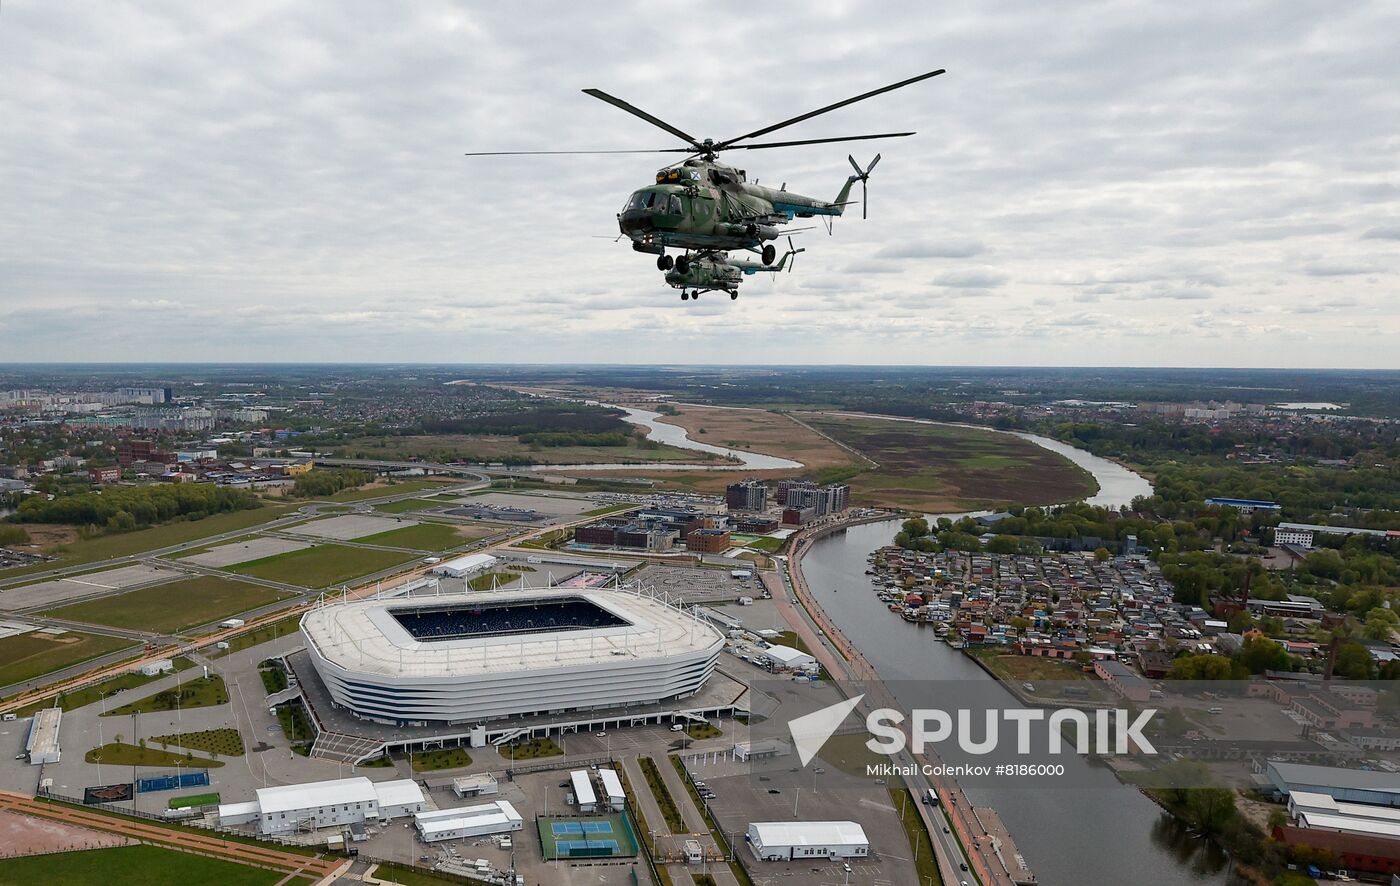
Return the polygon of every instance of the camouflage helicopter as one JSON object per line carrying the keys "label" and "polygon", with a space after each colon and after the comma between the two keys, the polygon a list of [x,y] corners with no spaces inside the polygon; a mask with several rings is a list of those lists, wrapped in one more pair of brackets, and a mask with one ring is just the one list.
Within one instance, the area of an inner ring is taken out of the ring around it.
{"label": "camouflage helicopter", "polygon": [[[848,155],[856,174],[849,176],[834,200],[826,201],[786,190],[786,183],[776,189],[749,182],[745,170],[716,161],[723,151],[785,148],[806,145],[914,136],[913,131],[755,143],[741,143],[809,119],[945,73],[942,68],[891,84],[726,140],[699,139],[621,99],[597,89],[584,89],[584,93],[621,109],[681,139],[686,146],[648,150],[570,150],[469,152],[467,156],[681,153],[690,155],[679,163],[657,171],[654,184],[633,192],[616,218],[622,235],[629,238],[635,251],[657,255],[658,270],[676,270],[685,276],[692,261],[711,259],[730,250],[746,250],[759,254],[764,265],[771,265],[777,253],[771,242],[782,234],[781,226],[800,218],[823,217],[829,228],[832,218],[843,215],[853,184],[861,182],[863,204],[868,177],[880,158],[878,154],[864,170]],[[666,253],[669,248],[691,251],[674,258]]]}
{"label": "camouflage helicopter", "polygon": [[796,254],[806,251],[794,247],[789,236],[789,250],[781,256],[775,264],[730,258],[726,252],[718,252],[689,259],[683,267],[679,262],[665,272],[664,278],[671,287],[681,290],[681,300],[697,299],[702,291],[714,291],[727,292],[732,300],[738,298],[738,287],[744,276],[760,272],[777,273],[787,269],[790,273]]}

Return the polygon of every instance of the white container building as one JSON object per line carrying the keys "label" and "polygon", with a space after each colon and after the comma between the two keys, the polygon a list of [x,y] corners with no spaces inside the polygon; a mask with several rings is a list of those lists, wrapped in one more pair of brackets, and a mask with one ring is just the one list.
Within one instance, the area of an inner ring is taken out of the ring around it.
{"label": "white container building", "polygon": [[756,856],[764,861],[787,861],[820,858],[861,858],[869,855],[869,842],[861,825],[852,821],[810,821],[806,822],[755,822],[748,825],[747,838]]}
{"label": "white container building", "polygon": [[424,842],[433,842],[494,834],[522,830],[523,818],[508,800],[498,800],[493,802],[476,806],[420,812],[414,816],[415,824]]}

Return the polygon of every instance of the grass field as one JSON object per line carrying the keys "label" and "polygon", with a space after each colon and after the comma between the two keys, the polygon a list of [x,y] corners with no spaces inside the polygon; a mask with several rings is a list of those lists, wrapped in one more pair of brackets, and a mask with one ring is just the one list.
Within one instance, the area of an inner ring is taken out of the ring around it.
{"label": "grass field", "polygon": [[202,794],[171,798],[168,802],[168,809],[180,809],[201,806],[215,805],[221,803],[221,795],[217,793]]}
{"label": "grass field", "polygon": [[1030,505],[1054,504],[1090,496],[1097,490],[1090,474],[1061,456],[1012,435],[980,429],[814,413],[801,415],[805,422],[867,456],[879,465],[850,478],[853,503],[870,506],[902,507],[925,512],[989,507],[1012,502]]}
{"label": "grass field", "polygon": [[206,677],[199,677],[181,682],[178,687],[170,688],[106,711],[103,715],[107,717],[129,715],[137,711],[145,712],[172,711],[220,705],[228,702],[228,693],[222,677],[216,673]]}
{"label": "grass field", "polygon": [[[7,859],[0,867],[0,883],[6,886],[41,883],[47,886],[88,886],[97,882],[107,886],[148,886],[153,883],[188,884],[218,883],[222,886],[270,886],[284,879],[284,873],[240,865],[232,862],[149,845],[133,846]],[[288,882],[300,884],[309,882],[302,877]]]}
{"label": "grass field", "polygon": [[470,755],[462,748],[447,748],[437,750],[416,752],[411,756],[411,763],[413,771],[431,771],[462,768],[470,766],[472,762]]}
{"label": "grass field", "polygon": [[135,645],[131,640],[72,631],[56,636],[35,631],[0,639],[0,687],[34,678],[50,672]]}
{"label": "grass field", "polygon": [[784,539],[769,537],[765,536],[757,539],[744,546],[749,548],[767,553],[772,553],[778,550],[784,544]]}
{"label": "grass field", "polygon": [[1090,675],[1086,674],[1077,663],[1041,657],[1004,654],[992,649],[974,650],[973,655],[984,664],[1002,681],[1017,684],[1038,681],[1052,682],[1089,679]]}
{"label": "grass field", "polygon": [[226,727],[211,730],[155,736],[149,739],[147,743],[164,747],[168,745],[223,756],[241,756],[246,752],[240,733],[235,729]]}
{"label": "grass field", "polygon": [[520,575],[512,571],[497,571],[478,575],[468,580],[468,588],[473,591],[486,591],[498,586],[503,586],[519,579]]}
{"label": "grass field", "polygon": [[344,490],[327,497],[314,500],[337,502],[355,502],[363,500],[440,488],[442,486],[462,482],[459,480],[435,479],[426,478],[383,483],[374,483],[355,489]]}
{"label": "grass field", "polygon": [[283,636],[297,630],[302,614],[298,613],[262,626],[252,631],[236,636],[228,641],[230,649],[209,651],[209,658],[218,658]]}
{"label": "grass field", "polygon": [[316,735],[300,700],[281,704],[276,708],[278,720],[284,734],[290,742],[312,741]]}
{"label": "grass field", "polygon": [[160,632],[176,632],[220,620],[232,615],[266,605],[289,596],[289,592],[212,576],[199,577],[158,585],[48,610],[45,614],[75,621]]}
{"label": "grass field", "polygon": [[276,503],[249,510],[220,513],[195,521],[178,520],[145,529],[79,540],[45,551],[61,559],[36,565],[0,571],[0,578],[4,578],[135,554],[176,544],[186,543],[226,532],[253,527],[281,517],[299,505],[295,503]]}
{"label": "grass field", "polygon": [[674,799],[662,779],[656,763],[650,756],[639,756],[638,762],[649,788],[653,794],[665,820],[665,824],[670,833],[686,833],[686,828],[683,819]]}
{"label": "grass field", "polygon": [[241,574],[313,588],[323,588],[386,569],[414,559],[398,552],[358,548],[329,544],[315,546],[247,562],[228,567],[229,571]]}
{"label": "grass field", "polygon": [[618,503],[604,506],[585,511],[579,516],[586,516],[591,517],[604,516],[630,510],[638,509],[638,505],[625,503]]}
{"label": "grass field", "polygon": [[542,758],[562,755],[563,751],[550,738],[537,738],[524,741],[519,741],[500,746],[499,751],[501,756],[510,759],[520,760]]}
{"label": "grass field", "polygon": [[438,551],[459,546],[469,539],[456,525],[432,522],[425,522],[355,539],[359,543],[409,548],[417,550]]}
{"label": "grass field", "polygon": [[113,741],[88,751],[84,758],[87,763],[110,765],[168,767],[196,765],[200,767],[216,768],[225,765],[222,761],[162,750],[153,746],[143,747],[122,742]]}
{"label": "grass field", "polygon": [[[911,851],[914,855],[917,874],[920,883],[943,884],[931,841],[931,837],[921,819],[918,811],[919,799],[906,789],[889,788],[889,794],[897,815],[899,810],[903,809],[902,822]],[[935,810],[937,818],[942,818],[941,811]]]}
{"label": "grass field", "polygon": [[[98,701],[104,696],[110,697],[118,692],[139,687],[166,675],[160,674],[148,676],[137,672],[130,672],[72,692],[60,694],[57,698],[60,708],[65,711],[73,710]],[[46,699],[17,710],[18,716],[26,716],[41,708],[53,706],[53,699]],[[192,667],[194,663],[184,656],[178,656],[171,660],[175,671],[182,671]]]}
{"label": "grass field", "polygon": [[428,508],[441,507],[445,506],[448,502],[441,500],[434,500],[418,498],[414,498],[374,505],[375,510],[386,513],[399,514]]}

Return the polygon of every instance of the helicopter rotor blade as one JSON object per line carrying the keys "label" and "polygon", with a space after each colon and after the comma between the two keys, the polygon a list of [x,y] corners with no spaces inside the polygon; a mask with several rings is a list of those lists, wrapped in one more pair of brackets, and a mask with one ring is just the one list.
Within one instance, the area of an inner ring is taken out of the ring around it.
{"label": "helicopter rotor blade", "polygon": [[[853,136],[822,138],[730,146],[726,149],[732,150],[741,149],[757,149],[778,148],[795,146],[863,140],[880,139],[913,136],[916,132],[899,132]],[[717,151],[720,146],[716,146]]]}
{"label": "helicopter rotor blade", "polygon": [[945,73],[945,68],[933,71],[916,76],[818,109],[783,121],[755,131],[720,142],[716,147],[727,148],[740,141],[763,135],[835,110]]}
{"label": "helicopter rotor blade", "polygon": [[865,175],[865,173],[856,162],[851,154],[848,154],[848,161],[856,173],[857,177]]}
{"label": "helicopter rotor blade", "polygon": [[669,148],[667,149],[635,149],[613,150],[575,150],[511,151],[467,152],[463,156],[521,156],[544,155],[594,155],[617,154],[691,153],[692,148]]}
{"label": "helicopter rotor blade", "polygon": [[881,159],[881,155],[877,153],[868,166],[865,171],[867,175],[871,173]]}
{"label": "helicopter rotor blade", "polygon": [[581,90],[586,94],[612,105],[650,123],[655,126],[683,140],[697,150],[704,150],[696,138],[668,123],[614,96],[595,88]]}
{"label": "helicopter rotor blade", "polygon": [[868,195],[867,182],[868,176],[866,176],[861,178],[862,188],[862,218],[863,220],[868,218]]}

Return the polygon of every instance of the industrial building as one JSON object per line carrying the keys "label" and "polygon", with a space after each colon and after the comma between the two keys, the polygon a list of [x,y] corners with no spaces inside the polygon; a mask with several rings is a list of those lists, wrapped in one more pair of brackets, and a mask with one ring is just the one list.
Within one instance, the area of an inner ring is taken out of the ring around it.
{"label": "industrial building", "polygon": [[456,777],[451,779],[451,787],[454,794],[460,798],[497,794],[499,788],[498,781],[494,776],[488,773]]}
{"label": "industrial building", "polygon": [[1266,766],[1263,776],[1278,794],[1291,798],[1294,791],[1317,795],[1325,795],[1340,803],[1353,803],[1379,806],[1400,807],[1400,773],[1393,773],[1271,761]]}
{"label": "industrial building", "polygon": [[508,800],[498,800],[493,802],[475,806],[419,812],[414,815],[414,822],[423,841],[430,842],[488,835],[520,830],[523,826],[523,818]]}
{"label": "industrial building", "polygon": [[588,590],[553,588],[455,594],[421,598],[364,599],[322,604],[302,617],[301,629],[309,655],[334,702],[363,718],[389,724],[474,723],[505,718],[642,705],[691,695],[700,690],[715,669],[725,638],[714,626],[685,610],[632,590]]}
{"label": "industrial building", "polygon": [[496,557],[485,554],[469,554],[436,564],[432,569],[430,573],[453,578],[468,578],[493,568],[498,561]]}
{"label": "industrial building", "polygon": [[32,719],[25,746],[30,765],[58,763],[61,755],[59,735],[63,709],[56,707],[37,710]]}
{"label": "industrial building", "polygon": [[811,655],[795,648],[779,644],[769,644],[763,651],[763,655],[771,662],[773,666],[797,670],[812,668],[816,667],[816,659]]}
{"label": "industrial building", "polygon": [[757,858],[767,861],[788,861],[821,858],[853,858],[866,857],[869,853],[869,842],[861,825],[852,821],[813,821],[809,822],[754,822],[749,825],[746,837]]}
{"label": "industrial building", "polygon": [[229,825],[257,822],[260,834],[271,835],[372,821],[383,821],[422,812],[426,806],[422,790],[416,782],[406,779],[374,783],[363,777],[263,788],[255,791],[256,801],[219,805],[220,824]]}
{"label": "industrial building", "polygon": [[1315,535],[1363,535],[1384,538],[1400,538],[1400,530],[1383,530],[1284,522],[1280,522],[1274,530],[1274,544],[1279,545],[1291,545],[1303,548],[1313,548]]}

